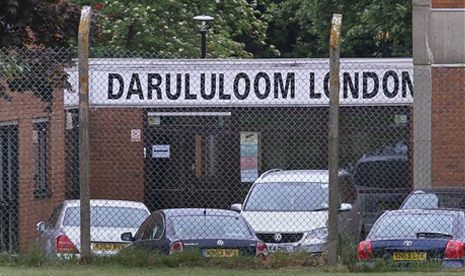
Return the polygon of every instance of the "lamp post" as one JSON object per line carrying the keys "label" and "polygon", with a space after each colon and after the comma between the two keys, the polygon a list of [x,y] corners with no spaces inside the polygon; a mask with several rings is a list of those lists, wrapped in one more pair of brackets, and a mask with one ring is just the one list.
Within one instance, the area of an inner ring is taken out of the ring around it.
{"label": "lamp post", "polygon": [[206,25],[208,22],[213,20],[214,18],[210,16],[206,15],[198,15],[200,16],[195,16],[193,19],[202,23],[200,30],[201,38],[201,58],[206,58],[206,34],[207,30]]}

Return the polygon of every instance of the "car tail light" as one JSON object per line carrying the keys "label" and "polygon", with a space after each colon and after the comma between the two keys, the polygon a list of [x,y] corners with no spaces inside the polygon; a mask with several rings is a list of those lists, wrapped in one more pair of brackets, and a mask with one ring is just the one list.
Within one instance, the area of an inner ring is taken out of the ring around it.
{"label": "car tail light", "polygon": [[266,244],[265,244],[261,242],[257,242],[256,245],[256,256],[262,257],[266,257],[269,253]]}
{"label": "car tail light", "polygon": [[75,254],[79,253],[79,252],[73,242],[71,242],[69,238],[65,235],[63,234],[57,237],[57,253],[71,254]]}
{"label": "car tail light", "polygon": [[357,254],[358,260],[368,260],[373,258],[373,251],[371,241],[363,241],[361,242],[360,242],[357,248]]}
{"label": "car tail light", "polygon": [[444,257],[446,259],[462,259],[464,256],[464,246],[463,242],[453,240],[449,240],[446,246]]}
{"label": "car tail light", "polygon": [[182,241],[178,241],[174,243],[173,243],[170,248],[169,254],[171,255],[177,253],[181,253],[183,250],[183,243]]}

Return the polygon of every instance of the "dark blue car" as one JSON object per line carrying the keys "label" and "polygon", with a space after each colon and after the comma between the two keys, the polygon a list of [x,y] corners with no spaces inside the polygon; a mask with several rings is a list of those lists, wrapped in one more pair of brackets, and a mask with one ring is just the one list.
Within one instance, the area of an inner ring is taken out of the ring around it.
{"label": "dark blue car", "polygon": [[130,232],[121,234],[122,241],[132,241],[132,244],[124,250],[133,249],[142,249],[155,252],[160,252],[168,254],[180,253],[189,250],[198,250],[206,257],[236,257],[241,255],[264,256],[268,255],[268,250],[266,245],[258,239],[249,224],[236,212],[227,210],[211,209],[168,209],[157,211],[151,214],[143,223],[134,237]]}
{"label": "dark blue car", "polygon": [[389,211],[383,214],[376,222],[366,239],[359,244],[357,249],[357,253],[359,261],[372,263],[377,259],[381,259],[400,264],[404,264],[434,262],[441,262],[444,267],[464,267],[465,218],[464,211],[455,210],[411,209],[409,210],[401,210]]}

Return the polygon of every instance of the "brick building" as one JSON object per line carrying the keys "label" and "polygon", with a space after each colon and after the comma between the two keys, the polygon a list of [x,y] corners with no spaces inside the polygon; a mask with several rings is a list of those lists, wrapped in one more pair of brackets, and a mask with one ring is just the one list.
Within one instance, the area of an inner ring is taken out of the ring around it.
{"label": "brick building", "polygon": [[465,144],[462,138],[465,131],[465,124],[463,119],[465,108],[465,0],[413,0],[413,55],[416,92],[414,110],[415,126],[414,143],[414,179],[415,187],[450,186],[465,186]]}
{"label": "brick building", "polygon": [[31,92],[15,93],[7,93],[12,100],[0,99],[0,217],[0,252],[14,252],[18,250],[27,251],[36,237],[35,225],[39,220],[47,220],[52,211],[65,197],[65,174],[64,170],[65,152],[63,91],[56,91],[52,112],[45,112],[47,104],[36,97]]}

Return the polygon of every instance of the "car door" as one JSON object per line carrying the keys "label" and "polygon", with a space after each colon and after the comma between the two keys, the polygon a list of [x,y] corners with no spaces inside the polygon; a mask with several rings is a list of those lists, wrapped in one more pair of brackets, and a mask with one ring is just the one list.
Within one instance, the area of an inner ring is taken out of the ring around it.
{"label": "car door", "polygon": [[152,251],[161,251],[165,252],[168,243],[165,238],[165,225],[164,218],[161,212],[155,212],[143,223],[136,235],[134,243],[134,247],[146,250]]}

